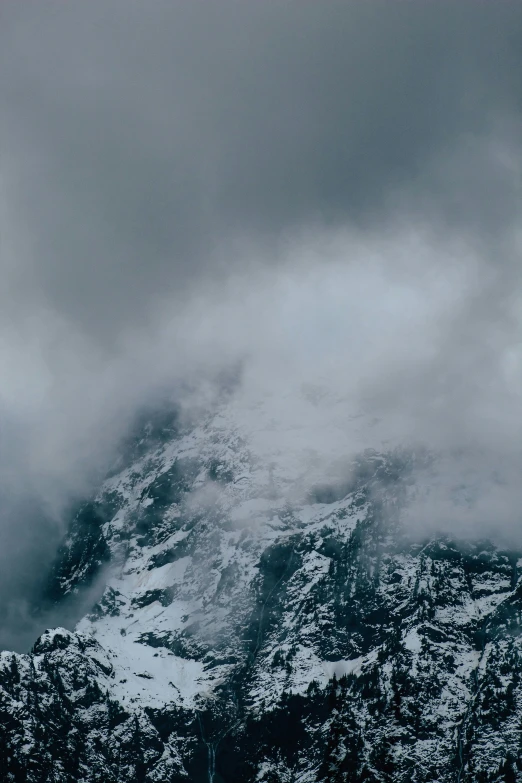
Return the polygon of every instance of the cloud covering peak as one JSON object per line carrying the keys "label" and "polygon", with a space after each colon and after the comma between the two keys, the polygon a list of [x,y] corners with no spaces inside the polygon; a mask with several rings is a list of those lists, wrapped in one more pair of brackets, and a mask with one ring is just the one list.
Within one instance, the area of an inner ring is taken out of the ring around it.
{"label": "cloud covering peak", "polygon": [[[4,3],[0,11],[0,378],[2,535],[0,610],[7,613],[13,593],[24,600],[38,557],[44,570],[61,531],[57,522],[70,497],[89,491],[137,408],[166,392],[217,377],[222,369],[242,366],[242,394],[319,383],[385,422],[382,438],[423,441],[438,449],[467,448],[481,453],[480,470],[503,455],[519,465],[521,373],[521,268],[522,8],[519,3],[427,2],[260,3],[102,2]],[[515,503],[508,492],[506,518]]]}

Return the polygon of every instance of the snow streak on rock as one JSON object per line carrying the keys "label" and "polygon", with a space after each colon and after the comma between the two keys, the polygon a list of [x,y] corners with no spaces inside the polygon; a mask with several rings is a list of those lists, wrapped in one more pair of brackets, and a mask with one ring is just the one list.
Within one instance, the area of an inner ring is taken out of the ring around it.
{"label": "snow streak on rock", "polygon": [[[79,509],[50,580],[49,596],[58,603],[94,580],[105,579],[104,595],[73,632],[58,628],[41,635],[29,655],[0,654],[0,767],[5,781],[207,781],[211,783],[361,781],[522,781],[521,553],[501,550],[488,542],[463,542],[448,536],[411,540],[400,518],[412,477],[425,456],[402,450],[361,450],[355,419],[343,430],[334,419],[313,421],[313,404],[295,413],[295,425],[283,434],[262,405],[247,412],[230,402],[191,429],[165,416],[151,438],[151,424],[134,444],[126,463],[103,485],[97,497]],[[306,425],[322,433],[314,453],[299,419],[307,414]]]}

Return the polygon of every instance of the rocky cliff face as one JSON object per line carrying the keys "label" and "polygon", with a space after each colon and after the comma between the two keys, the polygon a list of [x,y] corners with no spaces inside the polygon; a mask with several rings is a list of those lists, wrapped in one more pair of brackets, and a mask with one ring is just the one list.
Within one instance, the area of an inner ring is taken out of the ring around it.
{"label": "rocky cliff face", "polygon": [[[130,456],[106,482],[96,497],[78,510],[48,584],[48,600],[69,601],[87,585],[100,585],[104,595],[73,632],[60,628],[44,632],[28,655],[0,653],[0,777],[7,781],[138,781],[214,783],[364,781],[440,781],[456,783],[522,780],[522,692],[521,673],[522,552],[504,551],[486,541],[460,541],[445,537],[413,537],[402,528],[402,512],[416,467],[427,457],[406,451],[362,450],[348,462],[334,461],[329,481],[317,466],[317,455],[304,453],[297,426],[283,442],[271,437],[276,426],[260,406],[246,416],[229,403],[194,426],[183,426],[170,414],[150,422],[129,450]],[[295,412],[296,419],[327,430],[328,421],[311,422],[315,400],[308,394],[307,408]],[[327,446],[338,457],[347,446],[335,423]]]}

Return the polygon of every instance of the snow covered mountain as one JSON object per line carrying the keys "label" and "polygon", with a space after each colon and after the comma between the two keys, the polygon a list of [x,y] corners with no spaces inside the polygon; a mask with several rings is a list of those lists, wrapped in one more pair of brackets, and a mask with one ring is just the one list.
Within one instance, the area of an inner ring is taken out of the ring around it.
{"label": "snow covered mountain", "polygon": [[428,454],[368,442],[368,429],[344,414],[339,400],[320,406],[321,388],[311,388],[288,400],[282,425],[265,399],[248,408],[231,399],[190,425],[171,410],[151,417],[95,498],[79,507],[49,580],[48,601],[71,602],[87,588],[103,595],[72,632],[61,628],[45,631],[28,654],[0,653],[0,779],[7,781],[228,783],[432,781],[459,783],[522,781],[522,691],[521,672],[522,552],[503,550],[489,542],[413,534],[402,517],[417,470],[429,462]]}

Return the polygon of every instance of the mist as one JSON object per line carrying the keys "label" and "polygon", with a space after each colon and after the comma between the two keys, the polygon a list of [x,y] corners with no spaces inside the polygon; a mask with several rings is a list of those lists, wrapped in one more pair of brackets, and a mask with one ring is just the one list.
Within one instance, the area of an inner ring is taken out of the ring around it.
{"label": "mist", "polygon": [[[522,411],[522,269],[521,265],[522,13],[519,4],[438,3],[212,4],[109,2],[4,3],[0,11],[0,518],[0,614],[4,646],[15,646],[23,633],[25,608],[57,550],[72,499],[89,495],[106,473],[136,412],[167,395],[188,409],[219,397],[222,372],[241,367],[235,398],[243,411],[265,395],[277,425],[270,435],[272,448],[296,461],[312,453],[326,475],[334,459],[363,449],[419,444],[445,455],[428,490],[422,483],[408,514],[415,531],[459,526],[463,533],[520,539]],[[287,435],[313,410],[317,418],[293,446]],[[478,487],[470,503],[455,510],[455,486]]]}

